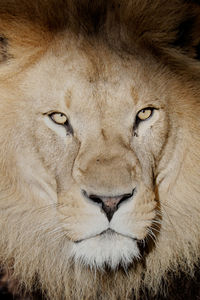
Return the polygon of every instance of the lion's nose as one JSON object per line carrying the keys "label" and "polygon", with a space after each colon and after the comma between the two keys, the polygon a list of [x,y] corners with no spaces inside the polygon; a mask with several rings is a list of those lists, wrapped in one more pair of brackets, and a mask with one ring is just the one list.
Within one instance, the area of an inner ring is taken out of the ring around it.
{"label": "lion's nose", "polygon": [[106,215],[109,221],[111,221],[112,217],[119,207],[120,204],[126,200],[132,197],[134,192],[134,188],[132,192],[133,193],[129,193],[117,196],[109,197],[111,196],[101,196],[90,194],[92,195],[88,195],[86,191],[83,191],[84,196],[85,196],[91,201],[99,204]]}

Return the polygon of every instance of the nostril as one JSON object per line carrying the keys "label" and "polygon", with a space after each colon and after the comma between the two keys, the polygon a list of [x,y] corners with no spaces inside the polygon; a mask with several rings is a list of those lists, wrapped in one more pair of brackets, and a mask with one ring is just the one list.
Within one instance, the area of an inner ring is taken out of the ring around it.
{"label": "nostril", "polygon": [[90,200],[91,200],[96,203],[100,204],[104,204],[103,203],[100,197],[92,194],[90,195],[89,196],[85,190],[82,190],[82,192],[84,196],[85,197]]}
{"label": "nostril", "polygon": [[122,202],[123,202],[131,198],[133,195],[135,191],[135,188],[134,190],[133,188],[132,193],[124,194],[121,199],[118,203],[117,206],[117,210],[118,208]]}
{"label": "nostril", "polygon": [[94,202],[97,203],[102,204],[103,202],[100,198],[94,195],[90,195],[88,198]]}

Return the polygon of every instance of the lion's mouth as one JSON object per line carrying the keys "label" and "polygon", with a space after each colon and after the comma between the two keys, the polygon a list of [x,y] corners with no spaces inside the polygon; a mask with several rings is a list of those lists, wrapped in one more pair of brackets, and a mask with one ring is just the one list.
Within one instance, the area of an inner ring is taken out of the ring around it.
{"label": "lion's mouth", "polygon": [[111,239],[115,236],[127,238],[127,239],[131,240],[136,243],[139,251],[139,257],[137,257],[138,260],[138,258],[142,259],[144,256],[147,245],[146,239],[141,240],[136,238],[134,238],[131,236],[120,233],[110,228],[109,228],[105,230],[99,233],[100,234],[92,235],[91,236],[78,240],[74,241],[75,244],[78,244],[82,242],[90,240],[97,237],[101,237],[107,239]]}
{"label": "lion's mouth", "polygon": [[104,236],[108,238],[109,236],[112,237],[115,235],[122,236],[130,239],[135,241],[139,241],[138,240],[137,238],[134,238],[128,235],[125,235],[114,230],[110,228],[109,228],[105,230],[99,233],[100,234],[92,235],[91,236],[78,240],[74,241],[74,243],[80,243],[87,240],[97,237],[102,236],[102,237]]}
{"label": "lion's mouth", "polygon": [[143,257],[143,252],[138,245],[138,241],[137,239],[124,234],[122,234],[110,228],[108,228],[97,234],[89,236],[83,239],[78,240],[72,244],[72,256],[75,261],[84,262],[84,265],[92,266],[96,268],[104,269],[106,266],[114,270],[120,266],[126,269],[129,266],[144,258]]}

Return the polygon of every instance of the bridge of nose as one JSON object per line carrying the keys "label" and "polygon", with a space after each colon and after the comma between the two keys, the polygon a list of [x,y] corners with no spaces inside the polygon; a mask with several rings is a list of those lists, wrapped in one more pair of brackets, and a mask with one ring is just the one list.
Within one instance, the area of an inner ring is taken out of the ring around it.
{"label": "bridge of nose", "polygon": [[[75,160],[73,167],[73,177],[80,187],[85,190],[90,194],[93,193],[97,195],[121,195],[132,189],[134,180],[136,180],[135,175],[136,157],[134,152],[130,147],[129,141],[123,140],[123,136],[118,134],[117,136],[113,132],[113,137],[107,135],[107,131],[105,131],[105,138],[109,138],[109,140],[104,140],[101,134],[97,134],[96,139],[92,136],[88,136],[87,139],[81,142],[79,152]],[[109,198],[107,202],[111,202]]]}
{"label": "bridge of nose", "polygon": [[[76,178],[78,182],[82,186],[90,193],[94,193],[97,195],[101,194],[108,195],[116,194],[120,195],[129,191],[132,187],[132,177],[134,170],[134,168],[124,160],[123,156],[113,159],[109,159],[107,158],[103,160],[97,157],[90,161],[85,169],[78,168],[78,175]],[[114,203],[120,202],[120,198],[115,199],[115,200],[110,197],[103,197],[104,203],[111,207]]]}

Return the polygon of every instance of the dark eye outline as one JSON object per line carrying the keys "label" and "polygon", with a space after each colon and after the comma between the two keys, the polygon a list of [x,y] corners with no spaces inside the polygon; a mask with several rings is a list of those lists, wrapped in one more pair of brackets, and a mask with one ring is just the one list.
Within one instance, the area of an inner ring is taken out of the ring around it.
{"label": "dark eye outline", "polygon": [[[50,112],[52,113],[48,114],[48,116],[55,124],[60,126],[64,126],[67,132],[67,136],[69,134],[73,134],[73,129],[67,117],[64,113],[55,111],[56,112]],[[66,122],[62,124],[61,123],[57,123],[53,118],[53,114],[54,116],[55,114],[59,114],[65,116],[66,118]]]}
{"label": "dark eye outline", "polygon": [[[149,119],[153,116],[153,111],[154,113],[155,108],[151,107],[147,107],[145,108],[144,108],[138,111],[136,117],[140,122],[143,121],[145,121]],[[142,119],[138,117],[139,113],[143,111],[147,111],[145,110],[151,111],[151,113],[148,118]]]}
{"label": "dark eye outline", "polygon": [[[49,115],[49,116],[53,122],[59,125],[63,125],[67,122],[68,118],[67,117],[64,113],[58,112],[54,112],[50,114]],[[66,121],[64,123],[60,123],[56,122],[56,121],[53,116],[56,115],[59,114],[62,116],[65,116],[66,117]]]}
{"label": "dark eye outline", "polygon": [[[133,127],[137,127],[137,126],[140,122],[144,122],[148,120],[153,116],[154,112],[156,109],[155,107],[146,107],[142,109],[137,112],[135,122],[135,126]],[[144,110],[150,110],[151,112],[150,116],[147,118],[143,120],[138,117],[138,114],[142,111]]]}

